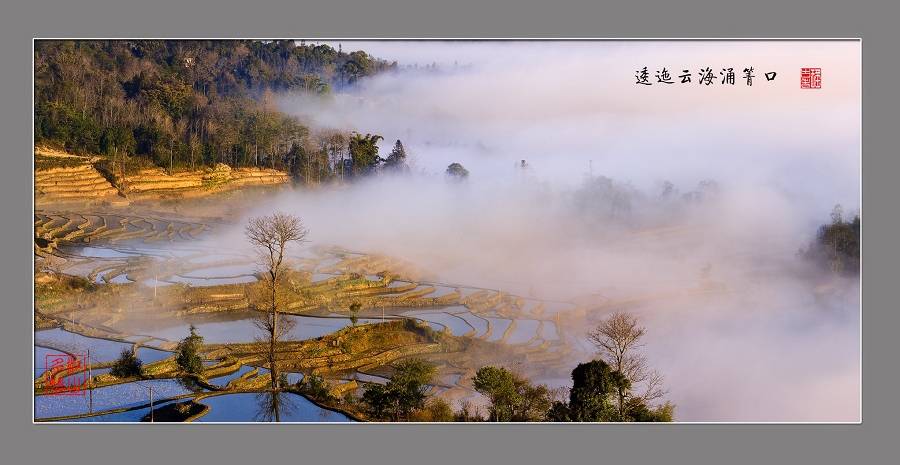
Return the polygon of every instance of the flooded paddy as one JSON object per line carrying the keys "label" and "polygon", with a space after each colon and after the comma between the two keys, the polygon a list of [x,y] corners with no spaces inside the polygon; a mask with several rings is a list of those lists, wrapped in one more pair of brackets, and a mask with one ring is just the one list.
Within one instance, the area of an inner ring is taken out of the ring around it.
{"label": "flooded paddy", "polygon": [[543,315],[548,316],[553,316],[557,313],[562,313],[571,311],[575,310],[579,307],[574,304],[566,302],[547,301]]}
{"label": "flooded paddy", "polygon": [[[150,413],[150,407],[148,406],[143,408],[121,412],[98,415],[81,418],[62,420],[59,422],[78,423],[127,423],[140,422],[142,418]],[[174,402],[180,402],[177,400],[173,400],[159,403],[154,402],[154,410]]]}
{"label": "flooded paddy", "polygon": [[536,314],[541,312],[546,306],[544,302],[536,300],[528,299],[522,308],[523,313],[528,314]]}
{"label": "flooded paddy", "polygon": [[188,273],[180,273],[180,275],[186,278],[217,278],[241,276],[252,275],[258,271],[259,266],[251,263],[246,264],[239,264],[213,267],[215,266],[206,267],[194,270]]}
{"label": "flooded paddy", "polygon": [[337,276],[341,276],[342,275],[333,274],[329,274],[317,273],[312,275],[311,282],[320,282]]}
{"label": "flooded paddy", "polygon": [[319,272],[323,272],[320,270],[325,270],[338,264],[343,261],[343,258],[333,258],[320,261],[316,267],[315,270]]}
{"label": "flooded paddy", "polygon": [[[225,321],[210,321],[198,318],[183,320],[180,324],[152,330],[148,328],[142,328],[141,332],[149,334],[158,339],[172,341],[178,341],[190,335],[190,324],[195,325],[196,333],[204,338],[204,343],[217,343],[221,344],[245,342],[253,342],[255,337],[264,335],[256,326],[250,314],[243,313]],[[336,332],[352,324],[348,315],[343,315],[334,318],[301,316],[288,314],[281,317],[294,323],[294,327],[288,336],[299,340],[315,338]],[[359,318],[356,325],[379,323],[382,319],[368,318]]]}
{"label": "flooded paddy", "polygon": [[427,297],[432,298],[437,298],[442,297],[456,293],[456,289],[451,287],[439,285],[434,285],[435,289],[432,293],[428,294]]}
{"label": "flooded paddy", "polygon": [[490,324],[491,334],[486,340],[490,342],[499,341],[504,338],[506,332],[512,324],[514,320],[498,318],[485,318],[488,322]]}
{"label": "flooded paddy", "polygon": [[[247,275],[224,278],[210,278],[198,277],[192,274],[191,276],[181,275],[174,275],[170,277],[165,281],[157,281],[160,283],[170,284],[177,283],[182,283],[200,287],[205,286],[212,286],[228,284],[237,284],[254,282],[258,280],[255,276]],[[151,286],[152,280],[147,280],[146,285]]]}
{"label": "flooded paddy", "polygon": [[462,374],[458,373],[454,374],[453,374],[445,376],[441,378],[441,381],[446,384],[452,386],[456,385],[458,383],[462,376]]}
{"label": "flooded paddy", "polygon": [[[102,285],[107,282],[136,287],[115,287],[121,292],[133,292],[142,306],[115,310],[109,319],[87,320],[85,326],[102,322],[103,331],[119,331],[127,343],[75,336],[62,330],[38,331],[36,340],[62,351],[68,347],[81,353],[90,345],[94,362],[115,361],[122,349],[141,344],[136,353],[145,365],[172,357],[173,353],[160,349],[189,336],[191,323],[207,344],[247,343],[264,336],[252,318],[261,314],[239,307],[247,304],[243,284],[255,282],[257,266],[240,252],[220,250],[206,242],[196,241],[177,244],[145,243],[141,236],[112,244],[66,247],[70,268]],[[556,313],[577,308],[574,304],[520,298],[507,292],[453,284],[443,284],[431,278],[426,282],[411,280],[407,274],[405,279],[391,281],[382,292],[368,294],[389,304],[364,306],[356,325],[380,323],[378,306],[385,310],[385,318],[410,317],[427,324],[431,329],[502,344],[522,350],[560,339],[556,325],[551,320]],[[351,297],[341,296],[360,289],[366,299],[365,282],[356,279],[345,288],[349,273],[358,273],[377,288],[385,279],[372,273],[376,270],[364,254],[330,253],[313,252],[297,261],[293,269],[308,273],[313,284],[340,277],[322,293],[332,300],[312,312],[318,316],[286,314],[282,317],[295,325],[287,337],[294,340],[314,339],[339,331],[353,324],[347,310]],[[258,422],[257,411],[252,404],[253,394],[229,394],[202,399],[216,405],[200,422]],[[140,405],[141,388],[133,382],[119,387],[110,386],[94,389],[94,412]],[[79,399],[66,408],[48,397],[35,405],[36,419],[83,413],[86,407]],[[460,396],[462,373],[450,373],[437,378],[429,394],[445,396],[456,403]],[[328,374],[329,380],[387,383],[386,377],[352,371]],[[100,415],[83,421],[137,421],[149,411],[147,407],[135,411]],[[281,415],[284,421],[322,421],[323,410],[315,407],[296,414]],[[236,372],[208,380],[211,384],[223,387],[256,369],[243,364]],[[154,386],[154,398],[189,392],[176,384]],[[162,300],[165,293],[192,296],[182,313],[177,310],[179,302]],[[559,358],[572,352],[567,343],[561,342],[551,347],[548,354],[566,347]],[[129,222],[124,231],[150,228],[146,223]],[[294,384],[303,378],[301,373],[288,373],[288,381]],[[193,288],[209,288],[228,285],[220,290],[191,292]],[[35,377],[44,372],[36,358]],[[452,295],[456,297],[439,303],[433,300]],[[255,376],[263,376],[269,371],[260,368]],[[50,351],[36,348],[36,357]],[[121,401],[109,400],[122,393]],[[229,311],[217,311],[217,304]],[[134,284],[127,276],[138,277]],[[398,298],[396,307],[389,303]]]}
{"label": "flooded paddy", "polygon": [[182,258],[186,263],[193,264],[204,264],[220,262],[227,260],[247,259],[247,256],[238,254],[230,254],[226,252],[204,252],[196,253],[196,249],[194,249],[190,255],[184,256]]}
{"label": "flooded paddy", "polygon": [[37,346],[34,346],[34,377],[37,378],[41,376],[46,370],[50,363],[46,358],[61,354],[61,350]]}
{"label": "flooded paddy", "polygon": [[508,344],[520,344],[525,343],[539,336],[537,330],[541,323],[539,320],[517,319],[516,321],[516,325],[506,342]]}
{"label": "flooded paddy", "polygon": [[[210,407],[210,411],[194,421],[199,423],[222,422],[246,422],[273,421],[274,415],[268,407],[271,403],[266,393],[241,393],[237,394],[226,394],[203,398],[198,402]],[[353,421],[344,414],[320,408],[303,397],[292,393],[281,393],[279,400],[279,419],[283,422],[349,422]]]}
{"label": "flooded paddy", "polygon": [[484,289],[469,287],[460,287],[461,293],[461,298],[464,298],[469,296],[475,293],[483,290]]}
{"label": "flooded paddy", "polygon": [[122,350],[131,350],[133,345],[129,343],[117,342],[104,339],[92,338],[69,332],[59,328],[48,329],[35,332],[35,345],[57,349],[57,353],[61,352],[77,355],[87,355],[90,350],[91,363],[98,363],[111,362],[118,359]]}
{"label": "flooded paddy", "polygon": [[[113,283],[124,284],[131,283],[134,281],[129,280],[126,274],[120,274],[116,276],[109,279],[108,282]],[[163,281],[159,281],[154,284],[160,285],[171,284]],[[102,279],[102,278],[98,276],[98,279]]]}
{"label": "flooded paddy", "polygon": [[357,372],[356,371],[350,379],[356,380],[361,386],[365,383],[370,382],[381,384],[386,384],[389,380],[389,378],[375,375],[368,374]]}
{"label": "flooded paddy", "polygon": [[551,321],[544,321],[541,327],[540,332],[540,337],[545,340],[550,341],[559,339],[559,335],[557,331],[557,328],[555,323]]}
{"label": "flooded paddy", "polygon": [[262,333],[255,325],[252,320],[244,316],[238,319],[222,321],[185,320],[174,326],[151,330],[147,328],[143,328],[142,332],[149,333],[157,339],[171,341],[178,341],[190,335],[190,325],[193,324],[196,328],[196,333],[204,338],[204,343],[219,343],[252,342],[255,335]]}
{"label": "flooded paddy", "polygon": [[476,330],[476,333],[473,337],[479,338],[485,335],[489,328],[489,323],[487,319],[470,313],[466,310],[465,312],[457,313],[454,315],[466,321],[470,326]]}
{"label": "flooded paddy", "polygon": [[60,246],[59,250],[67,254],[77,256],[88,258],[108,258],[112,259],[121,258],[132,258],[141,255],[141,252],[134,251],[126,252],[111,248],[84,246]]}
{"label": "flooded paddy", "polygon": [[[228,375],[212,378],[208,379],[210,383],[224,388],[229,382],[239,378],[255,369],[255,367],[250,366],[246,365],[242,365],[236,372]],[[289,380],[291,379],[289,373]]]}
{"label": "flooded paddy", "polygon": [[[352,324],[349,317],[339,318],[325,318],[305,317],[290,315],[296,324],[291,333],[292,337],[301,340],[315,338],[336,332]],[[376,323],[380,323],[382,319],[368,318],[359,318],[356,324],[357,326],[367,324]]]}
{"label": "flooded paddy", "polygon": [[175,356],[175,354],[171,352],[145,347],[139,347],[136,352],[137,358],[140,359],[143,364],[149,364]]}
{"label": "flooded paddy", "polygon": [[461,336],[475,330],[464,318],[445,312],[423,311],[405,312],[404,316],[413,316],[431,323],[436,323],[444,327],[449,328],[453,335]]}
{"label": "flooded paddy", "polygon": [[176,379],[163,379],[161,380],[148,380],[104,387],[93,389],[92,395],[36,395],[34,401],[35,418],[46,418],[84,414],[94,412],[139,406],[150,402],[150,391],[152,387],[154,400],[161,400],[171,397],[193,393],[183,387]]}

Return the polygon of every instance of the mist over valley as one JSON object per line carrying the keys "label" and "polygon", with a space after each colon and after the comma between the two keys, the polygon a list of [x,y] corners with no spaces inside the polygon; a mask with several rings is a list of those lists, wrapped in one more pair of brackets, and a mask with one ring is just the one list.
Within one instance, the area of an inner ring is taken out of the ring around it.
{"label": "mist over valley", "polygon": [[[253,276],[246,236],[247,219],[280,212],[300,217],[309,234],[287,255],[311,286],[328,264],[365,255],[376,263],[404,263],[394,281],[429,286],[510,298],[509,306],[480,316],[501,319],[507,310],[529,333],[554,330],[573,352],[560,358],[573,366],[542,369],[540,360],[523,364],[533,380],[553,387],[572,386],[571,369],[598,356],[586,334],[615,311],[626,311],[647,329],[640,351],[661,375],[678,422],[861,422],[860,277],[844,268],[823,268],[808,252],[823,225],[848,223],[861,216],[860,43],[819,41],[756,42],[748,41],[339,41],[343,50],[365,50],[371,62],[397,60],[392,71],[359,77],[326,96],[286,91],[267,93],[267,104],[309,128],[292,150],[315,151],[334,176],[326,183],[310,161],[293,160],[294,186],[258,196],[225,197],[195,210],[191,198],[160,205],[158,216],[166,220],[202,211],[174,228],[197,233],[152,244],[156,258],[205,251],[229,260],[228,278]],[[349,158],[354,144],[373,143],[378,157],[370,172],[356,172]],[[796,70],[811,63],[824,69],[822,90],[800,90]],[[360,264],[357,279],[399,285]],[[717,78],[711,85],[700,84],[697,73],[709,66]],[[653,75],[666,66],[674,83],[659,83]],[[635,83],[643,67],[650,69],[652,86]],[[400,145],[406,153],[396,166],[388,158]],[[729,67],[737,74],[734,85],[720,83]],[[216,276],[185,272],[192,284]],[[749,86],[740,70],[753,66],[755,77]],[[44,225],[64,223],[45,211]],[[378,320],[374,303],[362,317]],[[465,323],[442,315],[444,327]],[[183,260],[199,268],[201,257]],[[685,69],[694,81],[680,83]]]}

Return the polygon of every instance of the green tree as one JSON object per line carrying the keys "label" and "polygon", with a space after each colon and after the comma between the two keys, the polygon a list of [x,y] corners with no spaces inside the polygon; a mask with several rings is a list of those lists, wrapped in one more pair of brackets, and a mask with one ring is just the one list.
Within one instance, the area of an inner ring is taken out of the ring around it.
{"label": "green tree", "polygon": [[533,384],[528,379],[523,376],[513,373],[513,379],[516,386],[516,390],[521,399],[520,403],[514,406],[512,421],[519,422],[527,422],[544,421],[551,406],[550,390],[545,384]]}
{"label": "green tree", "polygon": [[140,376],[142,373],[142,361],[133,354],[132,350],[128,349],[122,349],[120,356],[116,361],[110,373],[117,378],[125,378],[135,376]]}
{"label": "green tree", "polygon": [[352,313],[350,318],[352,326],[356,326],[355,325],[358,321],[357,312],[361,309],[362,305],[362,304],[358,302],[355,302],[351,304],[349,308]]}
{"label": "green tree", "polygon": [[196,334],[196,328],[192,323],[189,328],[190,330],[190,335],[181,340],[176,347],[176,362],[183,372],[191,374],[200,374],[203,370],[203,362],[200,353],[202,350],[204,338]]}
{"label": "green tree", "polygon": [[668,401],[653,408],[652,409],[638,398],[631,398],[627,401],[632,404],[628,409],[628,415],[624,421],[645,422],[670,422],[674,421],[674,410],[675,406]]}
{"label": "green tree", "polygon": [[378,154],[378,148],[377,144],[378,140],[383,140],[383,136],[367,134],[364,136],[354,132],[349,142],[349,148],[353,169],[353,176],[363,176],[373,174],[378,164],[382,161]]}
{"label": "green tree", "polygon": [[256,249],[259,264],[265,277],[265,284],[268,294],[263,305],[265,315],[255,321],[256,325],[265,332],[267,349],[265,357],[269,365],[272,390],[278,390],[278,355],[279,337],[290,330],[289,320],[279,319],[279,304],[277,290],[286,267],[284,256],[287,247],[292,243],[298,244],[307,242],[308,231],[304,226],[300,217],[290,214],[278,212],[273,214],[249,219],[244,231],[246,238]]}
{"label": "green tree", "polygon": [[385,385],[374,383],[367,383],[365,392],[362,399],[370,413],[378,418],[389,412],[395,421],[399,421],[403,418],[408,419],[411,412],[424,407],[426,397],[425,392],[436,371],[435,367],[417,358],[411,358],[398,363],[396,372]]}
{"label": "green tree", "polygon": [[624,409],[619,409],[618,396],[619,392],[628,392],[631,384],[624,374],[614,369],[602,360],[596,360],[580,364],[572,372],[573,386],[570,391],[568,404],[562,401],[554,402],[550,408],[547,417],[549,421],[564,422],[662,422],[673,421],[675,406],[668,402],[652,408],[640,397],[627,397],[625,401],[628,406]]}
{"label": "green tree", "polygon": [[515,370],[486,366],[479,370],[473,380],[477,391],[487,396],[491,402],[491,406],[489,410],[489,421],[509,422],[521,422],[544,421],[551,406],[551,395],[550,390],[545,384],[534,384],[526,377]]}
{"label": "green tree", "polygon": [[401,418],[408,418],[409,413],[413,410],[422,408],[426,399],[425,392],[436,371],[435,367],[417,358],[403,360],[397,367],[397,372],[391,378],[387,386],[387,390],[396,400],[394,407],[394,415],[396,421]]}
{"label": "green tree", "polygon": [[512,421],[514,407],[522,401],[522,397],[517,391],[513,375],[504,368],[498,368],[491,366],[487,366],[478,370],[473,380],[475,389],[489,398],[491,405],[489,412],[489,420],[500,422]]}
{"label": "green tree", "polygon": [[407,163],[407,153],[400,140],[397,140],[394,147],[388,157],[384,161],[384,167],[386,171],[393,173],[402,173],[409,172],[410,168]]}
{"label": "green tree", "polygon": [[621,372],[613,370],[610,365],[600,359],[580,364],[572,371],[573,386],[570,392],[569,408],[571,421],[590,422],[622,421],[622,417],[616,407],[615,397],[618,392],[627,390],[630,386],[630,382]]}
{"label": "green tree", "polygon": [[554,401],[549,410],[547,416],[547,420],[551,422],[572,422],[572,415],[568,403],[563,401]]}
{"label": "green tree", "polygon": [[382,384],[373,382],[369,382],[365,384],[365,390],[362,397],[362,402],[365,406],[366,411],[371,415],[377,418],[381,418],[391,407],[393,403],[387,392],[386,386]]}
{"label": "green tree", "polygon": [[453,163],[448,166],[446,173],[448,179],[457,182],[463,182],[467,180],[469,175],[469,171],[464,168],[461,164],[457,163]]}

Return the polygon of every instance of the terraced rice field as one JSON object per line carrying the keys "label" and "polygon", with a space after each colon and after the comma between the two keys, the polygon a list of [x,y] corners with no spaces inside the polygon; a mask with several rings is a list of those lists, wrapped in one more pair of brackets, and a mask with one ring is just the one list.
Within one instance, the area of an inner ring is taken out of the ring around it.
{"label": "terraced rice field", "polygon": [[[36,333],[36,343],[81,354],[89,345],[95,362],[113,361],[123,348],[135,349],[146,364],[170,357],[174,343],[189,334],[188,326],[193,323],[208,344],[247,343],[262,334],[250,318],[249,290],[258,280],[252,255],[245,250],[227,250],[216,246],[216,234],[225,221],[188,219],[178,215],[126,213],[122,212],[73,214],[35,210],[36,261],[68,274],[80,275],[101,286],[117,285],[117,295],[131,296],[127,307],[109,308],[88,302],[72,307],[61,301],[38,311],[76,331],[128,340],[124,343],[86,337],[58,329]],[[414,265],[380,255],[344,251],[336,247],[319,246],[296,253],[287,299],[288,319],[295,324],[292,337],[299,340],[321,337],[351,325],[350,317],[357,316],[356,326],[409,316],[427,322],[432,329],[504,347],[497,354],[542,366],[541,370],[567,369],[578,357],[572,344],[584,345],[562,332],[559,319],[578,305],[529,299],[491,289],[441,283]],[[440,381],[431,392],[455,400],[476,396],[469,379],[478,366],[465,354],[449,354],[447,360],[430,359],[439,366]],[[36,407],[36,418],[84,413],[84,406],[61,407],[51,400],[43,398]],[[139,407],[136,395],[125,394],[121,404],[100,400],[105,409]],[[140,410],[105,414],[95,420],[134,421]],[[255,369],[245,365],[237,372],[214,379],[213,384],[227,384]],[[209,414],[206,421],[252,421],[244,415],[217,420],[219,414]],[[350,379],[386,379],[371,372],[357,372]],[[361,309],[354,316],[349,310],[352,303],[361,303]],[[46,350],[36,347],[36,361]],[[185,394],[174,387],[159,388]],[[35,366],[36,378],[44,372]]]}

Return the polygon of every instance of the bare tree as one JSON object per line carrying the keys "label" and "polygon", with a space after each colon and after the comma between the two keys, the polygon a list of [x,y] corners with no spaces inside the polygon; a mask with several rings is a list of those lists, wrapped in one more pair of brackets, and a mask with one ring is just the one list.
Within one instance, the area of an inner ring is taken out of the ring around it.
{"label": "bare tree", "polygon": [[254,247],[258,257],[258,263],[265,275],[266,295],[263,306],[266,315],[256,321],[256,325],[266,333],[267,350],[266,357],[270,370],[272,391],[278,389],[277,347],[279,335],[286,333],[290,328],[287,320],[279,321],[278,314],[279,307],[277,293],[279,281],[287,267],[284,261],[284,256],[287,246],[291,243],[302,243],[307,242],[308,231],[298,216],[281,212],[250,219],[245,229],[245,236]]}
{"label": "bare tree", "polygon": [[597,346],[600,358],[606,362],[614,369],[624,374],[631,382],[634,390],[640,389],[640,394],[628,393],[623,389],[619,389],[617,399],[620,417],[624,415],[628,406],[625,397],[629,395],[634,399],[640,401],[649,406],[651,401],[665,395],[669,391],[661,386],[665,376],[657,370],[651,368],[646,356],[638,352],[639,348],[643,346],[642,338],[646,332],[645,328],[637,325],[637,319],[624,311],[618,310],[599,323],[595,329],[587,333],[587,337]]}

